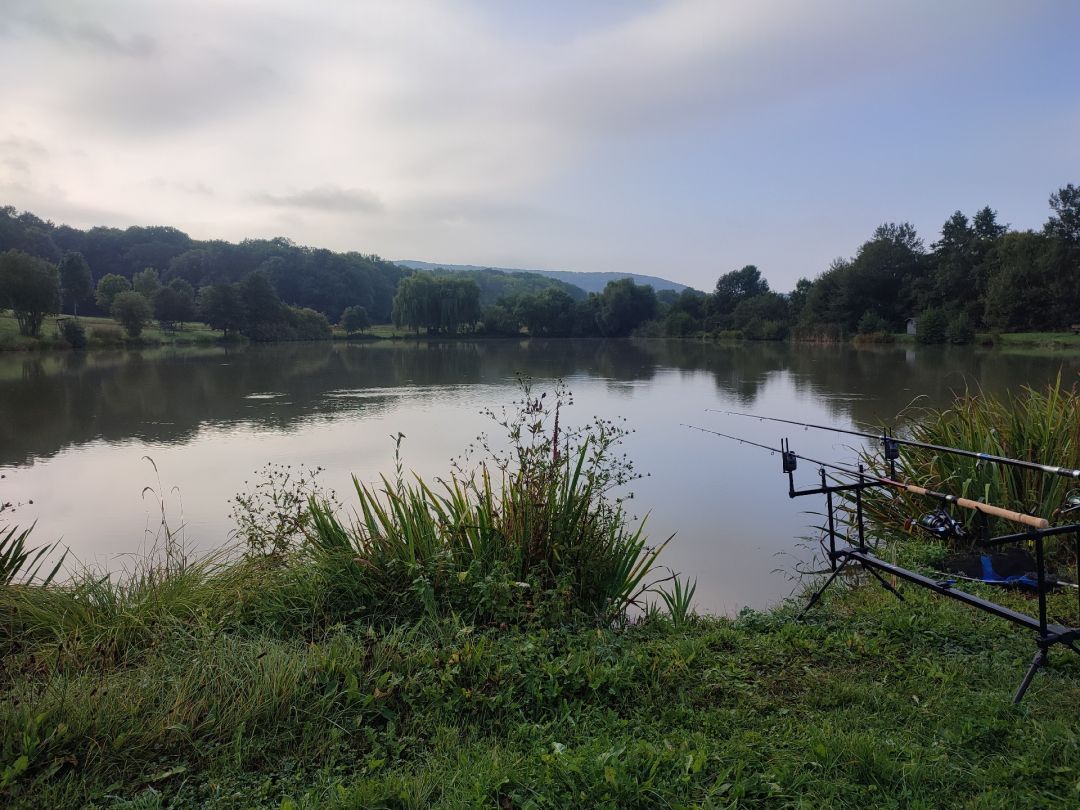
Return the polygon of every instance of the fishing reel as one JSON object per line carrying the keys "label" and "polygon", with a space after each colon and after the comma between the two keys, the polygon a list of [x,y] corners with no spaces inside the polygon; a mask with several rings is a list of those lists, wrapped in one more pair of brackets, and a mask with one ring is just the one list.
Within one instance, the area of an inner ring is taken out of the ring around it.
{"label": "fishing reel", "polygon": [[924,514],[915,521],[908,519],[905,523],[905,527],[908,531],[915,526],[942,540],[953,539],[964,539],[968,537],[968,531],[961,522],[950,515],[942,508],[933,512]]}
{"label": "fishing reel", "polygon": [[1054,516],[1059,517],[1080,510],[1080,489],[1074,489],[1066,493],[1062,506],[1055,510]]}

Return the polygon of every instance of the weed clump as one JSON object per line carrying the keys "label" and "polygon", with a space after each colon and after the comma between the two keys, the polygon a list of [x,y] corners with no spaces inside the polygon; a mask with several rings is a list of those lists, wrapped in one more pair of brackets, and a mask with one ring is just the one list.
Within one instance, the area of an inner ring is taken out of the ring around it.
{"label": "weed clump", "polygon": [[325,578],[330,609],[350,617],[403,619],[460,613],[487,623],[531,621],[552,610],[562,620],[576,612],[610,621],[621,617],[629,606],[638,602],[663,545],[648,547],[642,523],[632,528],[622,505],[630,494],[621,490],[638,476],[630,459],[617,451],[628,431],[621,422],[598,418],[580,428],[567,428],[562,422],[564,409],[572,404],[572,394],[562,385],[538,394],[528,380],[521,380],[522,398],[509,408],[485,413],[505,432],[499,443],[483,433],[462,457],[454,461],[451,476],[431,484],[404,474],[398,453],[397,475],[371,487],[353,478],[358,507],[354,520],[344,522],[325,501],[311,497],[308,549]]}

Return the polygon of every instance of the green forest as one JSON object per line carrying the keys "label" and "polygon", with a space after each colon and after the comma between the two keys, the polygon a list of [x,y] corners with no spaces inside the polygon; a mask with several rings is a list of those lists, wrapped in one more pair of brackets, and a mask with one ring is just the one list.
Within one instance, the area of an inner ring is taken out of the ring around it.
{"label": "green forest", "polygon": [[[909,222],[881,224],[850,258],[838,258],[813,278],[803,277],[789,294],[775,291],[754,264],[723,273],[711,291],[658,292],[627,279],[609,283],[602,293],[586,293],[573,285],[534,274],[484,270],[463,272],[407,270],[375,255],[304,247],[287,240],[199,241],[170,226],[73,229],[9,207],[0,208],[0,308],[12,310],[22,336],[38,336],[47,316],[62,313],[112,316],[132,339],[153,322],[168,330],[198,319],[228,337],[239,335],[258,341],[328,339],[335,323],[349,335],[388,322],[419,335],[528,335],[548,337],[705,336],[776,340],[889,340],[914,320],[919,341],[966,343],[978,332],[1067,331],[1080,316],[1080,188],[1069,184],[1050,194],[1048,219],[1040,231],[1011,229],[989,205],[969,216],[956,210],[929,246]],[[61,322],[62,337],[73,346],[86,343],[77,318]],[[677,276],[677,267],[656,269]]]}

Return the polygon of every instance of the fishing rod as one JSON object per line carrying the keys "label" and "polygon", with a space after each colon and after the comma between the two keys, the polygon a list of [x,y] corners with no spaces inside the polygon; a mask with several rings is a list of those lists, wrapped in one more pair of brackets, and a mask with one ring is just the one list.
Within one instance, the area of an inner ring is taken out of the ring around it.
{"label": "fishing rod", "polygon": [[892,435],[876,434],[834,427],[796,421],[742,412],[707,409],[709,411],[768,421],[776,422],[879,440],[885,443],[888,451],[890,442],[899,445],[903,445],[974,458],[983,461],[1013,466],[1076,479],[1080,479],[1080,469],[1075,469],[1049,465],[974,451],[898,438]]}
{"label": "fishing rod", "polygon": [[800,459],[825,469],[829,469],[851,477],[869,480],[880,484],[904,490],[910,493],[929,497],[1006,520],[1038,529],[1047,529],[1050,523],[1045,519],[966,498],[933,490],[927,488],[831,463],[824,462],[797,454],[788,449],[780,449],[739,437],[692,425],[684,424],[682,426],[736,441],[745,444],[778,453],[787,458]]}

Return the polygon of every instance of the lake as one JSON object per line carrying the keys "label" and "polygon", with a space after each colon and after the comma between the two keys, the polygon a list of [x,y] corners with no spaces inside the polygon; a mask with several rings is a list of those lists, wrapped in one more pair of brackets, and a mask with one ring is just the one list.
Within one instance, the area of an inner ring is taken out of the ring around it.
{"label": "lake", "polygon": [[[632,513],[647,517],[648,534],[657,542],[675,533],[661,560],[698,580],[697,605],[701,611],[732,614],[744,606],[767,607],[792,591],[796,566],[809,555],[802,541],[821,504],[815,499],[788,500],[778,455],[682,427],[686,422],[774,446],[787,436],[798,453],[846,463],[854,459],[853,438],[718,414],[707,409],[734,409],[844,427],[889,422],[911,402],[941,407],[966,386],[994,393],[1047,383],[1059,373],[1071,384],[1080,372],[1080,357],[1053,353],[900,347],[861,349],[779,344],[724,344],[672,341],[504,341],[334,343],[136,351],[0,355],[0,502],[13,504],[0,515],[6,523],[36,524],[36,542],[62,541],[82,563],[120,570],[148,546],[160,523],[160,508],[148,486],[165,495],[169,518],[193,549],[210,550],[228,543],[231,497],[254,484],[256,471],[268,462],[323,467],[322,478],[348,507],[351,473],[370,483],[394,467],[392,434],[402,432],[405,466],[425,476],[443,475],[479,431],[498,431],[479,411],[518,399],[517,373],[531,375],[541,386],[562,377],[575,395],[563,423],[580,424],[594,416],[625,417],[635,431],[624,447],[645,477],[633,484]],[[802,469],[800,481],[811,484],[814,470]]]}

